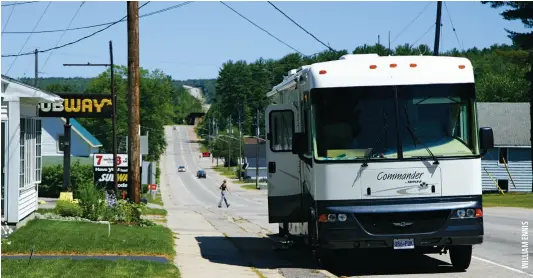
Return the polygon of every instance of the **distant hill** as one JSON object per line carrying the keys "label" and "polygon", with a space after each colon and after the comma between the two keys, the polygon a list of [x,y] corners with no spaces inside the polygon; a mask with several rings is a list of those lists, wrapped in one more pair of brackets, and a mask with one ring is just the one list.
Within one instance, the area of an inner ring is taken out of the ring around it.
{"label": "distant hill", "polygon": [[[38,88],[45,89],[48,85],[55,84],[68,84],[78,92],[82,92],[86,90],[92,78],[88,78],[76,77],[72,78],[54,77],[48,77],[44,78],[39,78],[38,83]],[[177,80],[173,80],[173,85],[177,87],[182,87],[182,85],[186,85],[196,87],[200,87],[204,93],[205,100],[209,104],[216,94],[216,79],[190,79],[185,81]],[[33,86],[34,80],[33,78],[24,77],[19,79],[20,81]]]}

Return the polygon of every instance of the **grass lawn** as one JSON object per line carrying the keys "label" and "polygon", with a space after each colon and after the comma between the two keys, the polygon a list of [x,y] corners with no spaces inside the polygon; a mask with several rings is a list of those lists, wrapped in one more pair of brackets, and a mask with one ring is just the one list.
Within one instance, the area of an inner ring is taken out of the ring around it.
{"label": "grass lawn", "polygon": [[60,259],[37,259],[33,258],[28,266],[28,260],[22,259],[2,259],[2,277],[24,277],[28,278],[33,277],[90,277],[94,278],[101,277],[131,277],[135,276],[142,277],[168,277],[179,278],[180,274],[178,268],[172,264],[168,263],[164,263],[143,261],[121,260],[114,261],[90,259],[84,260]]}
{"label": "grass lawn", "polygon": [[230,166],[229,171],[227,167],[219,166],[218,167],[214,167],[213,169],[222,175],[229,178],[236,178],[236,175],[233,169],[233,167],[231,167]]}
{"label": "grass lawn", "polygon": [[143,214],[146,215],[160,215],[165,216],[167,215],[167,211],[164,209],[155,208],[151,208],[147,207],[144,212]]}
{"label": "grass lawn", "polygon": [[244,184],[246,185],[242,185],[241,188],[246,189],[253,190],[257,190],[256,187],[256,185],[254,184]]}
{"label": "grass lawn", "polygon": [[496,193],[492,194],[483,194],[483,207],[508,207],[533,208],[533,193],[507,193],[503,195]]}
{"label": "grass lawn", "polygon": [[102,254],[127,255],[153,255],[171,258],[175,255],[173,233],[168,229],[159,225],[148,227],[137,227],[121,225],[111,225],[111,233],[108,238],[108,225],[82,222],[46,220],[39,219],[30,221],[27,225],[13,233],[8,239],[11,243],[2,245],[2,254],[29,254],[31,248],[35,247],[34,254],[50,255],[57,254],[91,254],[95,255]]}
{"label": "grass lawn", "polygon": [[158,205],[163,206],[162,198],[160,193],[158,192],[153,200],[151,196],[149,193],[146,193],[142,194],[142,197],[145,197],[147,199],[148,203],[152,203]]}

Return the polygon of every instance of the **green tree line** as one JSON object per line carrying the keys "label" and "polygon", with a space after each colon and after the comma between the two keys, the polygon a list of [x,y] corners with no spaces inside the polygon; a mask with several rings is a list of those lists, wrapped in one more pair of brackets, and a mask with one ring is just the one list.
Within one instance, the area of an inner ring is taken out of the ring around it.
{"label": "green tree line", "polygon": [[[287,55],[278,60],[270,59],[266,60],[261,58],[251,63],[244,61],[229,61],[223,64],[219,72],[216,84],[216,96],[213,100],[211,108],[207,115],[207,119],[215,118],[222,129],[222,133],[227,128],[230,117],[233,126],[237,126],[239,115],[241,115],[241,122],[244,134],[255,134],[255,124],[257,111],[259,111],[260,123],[260,128],[263,129],[263,112],[268,103],[266,93],[270,91],[272,87],[280,83],[290,70],[315,63],[336,60],[349,52],[345,50],[339,51],[325,51],[312,56],[305,56],[295,53]],[[530,70],[527,62],[528,52],[516,46],[502,45],[494,45],[483,49],[473,48],[462,51],[455,49],[439,54],[444,56],[467,57],[472,63],[474,68],[478,101],[485,102],[529,102],[529,82],[524,75]],[[433,55],[433,51],[426,45],[421,45],[414,47],[408,44],[398,46],[390,51],[381,44],[357,46],[351,53],[356,54],[376,53],[382,55]],[[204,130],[209,130],[208,121],[204,121],[200,127]],[[265,134],[262,129],[261,134]]]}
{"label": "green tree line", "polygon": [[[187,93],[183,87],[173,85],[173,79],[159,70],[150,71],[140,68],[140,118],[142,135],[149,134],[149,154],[145,159],[153,161],[157,161],[166,148],[166,143],[164,135],[164,125],[170,125],[176,123],[183,123],[189,113],[202,111],[202,106],[199,100]],[[115,66],[115,87],[117,95],[117,137],[119,149],[125,150],[125,139],[128,134],[128,103],[127,96],[128,88],[127,75],[128,69],[124,66]],[[71,92],[98,94],[110,94],[110,69],[95,78],[90,79],[84,91],[69,82],[53,83],[47,84],[46,90],[54,93]],[[77,119],[85,128],[101,141],[103,145],[101,152],[112,152],[112,130],[111,119]],[[81,82],[77,78],[74,82]]]}

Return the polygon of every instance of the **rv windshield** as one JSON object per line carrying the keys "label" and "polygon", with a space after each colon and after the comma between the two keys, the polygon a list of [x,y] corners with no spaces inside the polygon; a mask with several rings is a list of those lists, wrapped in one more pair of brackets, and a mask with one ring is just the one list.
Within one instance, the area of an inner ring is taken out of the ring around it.
{"label": "rv windshield", "polygon": [[368,159],[397,158],[397,147],[395,117],[394,87],[388,87],[363,87],[315,89],[311,91],[312,108],[314,116],[314,152],[317,160],[348,160],[370,158]]}
{"label": "rv windshield", "polygon": [[[400,128],[403,154],[404,158],[417,157],[426,157],[431,156],[426,147],[437,157],[463,156],[474,155],[478,153],[476,141],[474,110],[474,84],[440,84],[438,85],[426,85],[398,86]],[[406,128],[410,125],[415,136]],[[419,141],[414,138],[419,136]]]}
{"label": "rv windshield", "polygon": [[[313,89],[311,93],[314,126],[313,131],[314,151],[316,160],[357,160],[366,159],[373,160],[398,158],[398,146],[397,137],[399,131],[404,158],[432,158],[430,152],[436,157],[472,156],[478,153],[476,141],[474,113],[474,84],[433,84],[429,85],[386,86]],[[395,106],[395,89],[398,94],[398,102],[399,128],[396,123],[397,116]]]}

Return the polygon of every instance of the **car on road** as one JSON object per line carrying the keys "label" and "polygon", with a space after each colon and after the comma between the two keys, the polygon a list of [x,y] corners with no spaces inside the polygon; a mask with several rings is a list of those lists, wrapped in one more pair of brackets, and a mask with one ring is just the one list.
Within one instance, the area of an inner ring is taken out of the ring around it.
{"label": "car on road", "polygon": [[197,178],[206,178],[206,172],[203,170],[198,170],[197,173]]}
{"label": "car on road", "polygon": [[181,164],[178,168],[178,172],[185,172],[186,171],[184,166],[182,165]]}

